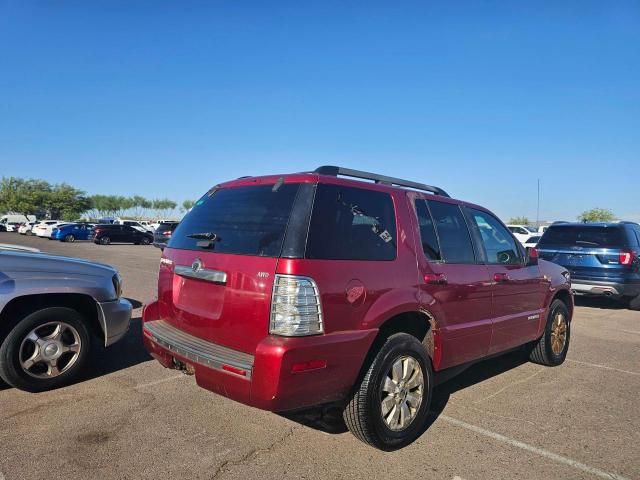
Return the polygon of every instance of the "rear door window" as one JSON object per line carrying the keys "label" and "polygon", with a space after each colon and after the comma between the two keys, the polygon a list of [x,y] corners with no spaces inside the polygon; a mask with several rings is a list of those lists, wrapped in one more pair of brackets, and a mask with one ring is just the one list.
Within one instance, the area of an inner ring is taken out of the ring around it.
{"label": "rear door window", "polygon": [[171,238],[168,247],[181,249],[200,250],[223,253],[275,257],[280,255],[286,228],[299,184],[284,184],[276,188],[272,185],[261,185],[219,189],[202,197],[180,223]]}
{"label": "rear door window", "polygon": [[364,189],[335,185],[319,184],[316,191],[306,250],[306,258],[317,259],[362,260],[375,260],[382,261],[395,259],[397,246],[395,214],[391,196],[387,193]]}
{"label": "rear door window", "polygon": [[471,237],[462,212],[458,205],[435,201],[428,201],[429,208],[433,217],[440,242],[441,252],[442,258],[448,263],[475,263],[475,257]]}
{"label": "rear door window", "polygon": [[600,226],[564,225],[550,226],[545,232],[538,245],[540,247],[551,245],[575,245],[585,247],[601,247],[618,248],[625,245],[623,230],[617,226],[608,227]]}

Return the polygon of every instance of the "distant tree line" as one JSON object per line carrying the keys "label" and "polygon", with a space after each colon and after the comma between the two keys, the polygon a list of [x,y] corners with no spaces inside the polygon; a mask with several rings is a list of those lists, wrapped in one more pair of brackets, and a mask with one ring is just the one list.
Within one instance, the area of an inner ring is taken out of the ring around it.
{"label": "distant tree line", "polygon": [[[99,195],[87,196],[86,192],[65,183],[53,184],[41,179],[26,179],[14,177],[3,177],[0,181],[0,213],[12,212],[27,215],[35,215],[39,218],[46,217],[67,220],[73,220],[83,216],[91,218],[97,218],[113,216],[129,216],[135,218],[154,218],[169,217],[174,213],[177,206],[176,202],[167,198],[155,199],[147,199],[138,195],[129,197],[117,195]],[[181,210],[186,212],[191,208],[194,202],[186,199],[182,204]]]}
{"label": "distant tree line", "polygon": [[[611,222],[617,219],[616,215],[611,210],[603,208],[592,208],[581,213],[577,218],[579,221],[587,223],[590,222]],[[530,225],[530,221],[528,217],[524,216],[518,216],[509,218],[509,224],[526,225]]]}

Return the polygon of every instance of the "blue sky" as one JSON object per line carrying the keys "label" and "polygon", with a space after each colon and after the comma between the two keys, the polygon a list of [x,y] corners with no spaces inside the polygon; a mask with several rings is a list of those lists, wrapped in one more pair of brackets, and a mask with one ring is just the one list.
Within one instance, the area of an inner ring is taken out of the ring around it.
{"label": "blue sky", "polygon": [[197,198],[214,183],[240,176],[307,170],[323,164],[338,164],[435,184],[457,197],[485,205],[503,217],[526,215],[535,220],[537,177],[542,183],[541,219],[573,219],[582,211],[595,206],[610,208],[621,218],[640,219],[640,2],[392,2],[116,1],[56,1],[0,0],[0,175],[44,178],[52,182],[68,182],[91,193],[140,194],[150,197]]}

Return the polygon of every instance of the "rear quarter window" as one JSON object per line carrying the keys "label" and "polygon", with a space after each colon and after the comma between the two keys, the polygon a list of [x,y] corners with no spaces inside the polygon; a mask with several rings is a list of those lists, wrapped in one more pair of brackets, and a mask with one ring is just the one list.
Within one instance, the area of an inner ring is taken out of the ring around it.
{"label": "rear quarter window", "polygon": [[[261,185],[219,189],[202,197],[180,223],[173,234],[168,245],[171,248],[199,250],[222,253],[272,257],[279,257],[292,206],[300,184],[284,184],[275,189],[273,185]],[[196,238],[199,234],[215,234],[215,240],[210,242],[202,238]]]}
{"label": "rear quarter window", "polygon": [[558,225],[549,227],[542,236],[538,245],[540,247],[555,245],[574,245],[586,247],[605,247],[618,248],[626,245],[624,230],[617,226]]}
{"label": "rear quarter window", "polygon": [[305,257],[312,259],[363,260],[383,261],[396,259],[397,246],[395,214],[392,198],[388,193],[358,188],[324,184],[318,184],[311,219]]}

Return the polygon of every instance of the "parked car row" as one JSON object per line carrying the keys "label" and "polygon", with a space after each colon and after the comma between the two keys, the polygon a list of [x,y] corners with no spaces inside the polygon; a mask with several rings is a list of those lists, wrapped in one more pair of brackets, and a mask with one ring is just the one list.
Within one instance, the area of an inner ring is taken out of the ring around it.
{"label": "parked car row", "polygon": [[77,240],[85,240],[92,241],[97,244],[107,245],[111,243],[129,243],[147,245],[153,243],[154,237],[152,233],[135,222],[129,222],[133,224],[96,224],[81,222],[65,222],[57,220],[46,220],[39,222],[26,222],[18,226],[17,231],[23,235],[34,235],[43,238],[71,243]]}

